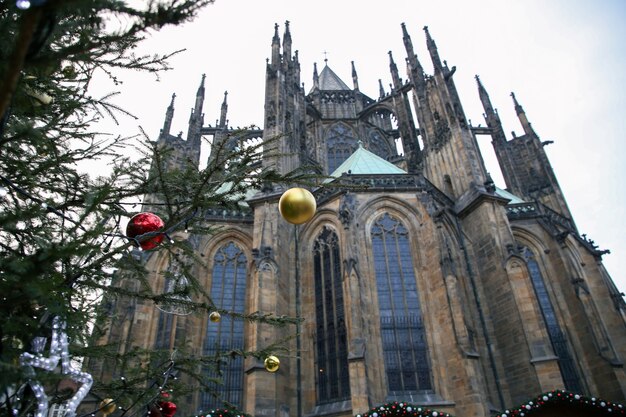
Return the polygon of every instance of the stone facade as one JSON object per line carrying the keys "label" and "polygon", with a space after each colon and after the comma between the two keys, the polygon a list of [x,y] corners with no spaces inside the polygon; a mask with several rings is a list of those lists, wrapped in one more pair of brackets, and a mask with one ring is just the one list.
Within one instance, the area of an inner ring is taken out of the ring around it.
{"label": "stone facade", "polygon": [[[285,173],[309,163],[328,175],[360,146],[404,169],[405,173],[349,172],[336,179],[351,187],[314,189],[319,208],[313,220],[297,227],[281,219],[277,206],[282,189],[269,187],[248,198],[249,213],[216,212],[207,214],[207,222],[221,225],[218,234],[188,237],[208,266],[197,272],[205,288],[211,289],[221,248],[232,242],[245,262],[245,311],[303,317],[298,336],[288,341],[291,352],[281,358],[280,372],[266,373],[261,362],[248,358],[241,368],[243,384],[237,406],[255,416],[290,416],[353,415],[390,400],[406,401],[462,416],[483,416],[519,403],[543,391],[563,388],[620,402],[626,395],[623,360],[626,356],[626,304],[600,262],[603,252],[577,230],[541,142],[514,96],[515,107],[525,134],[508,140],[483,84],[477,79],[488,127],[469,126],[453,81],[456,68],[441,62],[436,44],[426,27],[426,39],[435,74],[425,75],[405,25],[401,25],[407,55],[408,79],[402,80],[390,51],[389,57],[393,86],[373,100],[359,90],[355,64],[351,89],[328,68],[314,69],[313,89],[306,94],[301,85],[298,55],[291,53],[291,36],[287,22],[281,43],[277,25],[267,66],[264,129],[245,131],[245,138],[280,138],[265,148],[263,165]],[[133,347],[192,345],[201,355],[209,324],[206,316],[173,316],[166,340],[159,340],[159,311],[152,305],[116,306],[127,311],[123,325],[113,327],[107,341],[118,341],[120,351]],[[226,142],[232,131],[226,119],[226,95],[217,126],[203,126],[201,114],[205,88],[201,85],[191,117],[187,141],[168,134],[174,109],[172,100],[159,142],[174,149],[179,163],[188,157],[198,162],[201,135],[213,136],[215,144]],[[268,325],[244,323],[243,340],[245,349],[260,349],[293,334],[294,328],[278,329]],[[491,136],[510,195],[496,188],[485,170],[475,138],[479,134]],[[165,260],[155,255],[146,259],[148,269],[155,272],[155,285],[165,286],[159,273],[168,267]],[[199,393],[189,398],[182,411],[191,414],[203,412]],[[405,154],[398,154],[396,143],[400,142]]]}

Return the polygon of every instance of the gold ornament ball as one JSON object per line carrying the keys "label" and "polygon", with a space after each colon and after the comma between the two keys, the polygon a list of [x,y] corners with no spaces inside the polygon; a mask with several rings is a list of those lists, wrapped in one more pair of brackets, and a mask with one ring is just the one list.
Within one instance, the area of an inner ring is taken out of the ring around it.
{"label": "gold ornament ball", "polygon": [[305,189],[295,187],[284,192],[279,201],[279,211],[283,218],[288,222],[294,224],[301,224],[307,222],[314,216],[316,209],[316,202],[314,197],[311,192]]}
{"label": "gold ornament ball", "polygon": [[111,398],[105,398],[100,402],[99,406],[99,410],[106,416],[112,413],[116,410],[116,405]]}
{"label": "gold ornament ball", "polygon": [[221,316],[219,312],[215,311],[212,311],[209,316],[209,320],[212,322],[218,322],[221,320]]}
{"label": "gold ornament ball", "polygon": [[279,371],[278,370],[280,366],[280,361],[276,356],[270,355],[265,359],[264,363],[265,369],[269,372],[273,373],[277,371]]}

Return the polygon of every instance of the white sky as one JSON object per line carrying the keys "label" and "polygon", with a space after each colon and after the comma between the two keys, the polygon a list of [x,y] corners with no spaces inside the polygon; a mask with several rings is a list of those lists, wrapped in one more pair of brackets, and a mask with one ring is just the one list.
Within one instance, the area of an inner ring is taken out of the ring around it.
{"label": "white sky", "polygon": [[[176,109],[172,132],[187,131],[187,122],[201,74],[206,73],[205,124],[213,124],[218,117],[224,90],[228,90],[230,126],[263,125],[265,58],[270,57],[274,23],[279,23],[281,40],[285,21],[289,19],[294,50],[298,50],[306,92],[312,86],[313,61],[323,68],[324,51],[328,52],[328,65],[351,87],[350,61],[355,60],[361,91],[373,98],[378,97],[378,78],[382,79],[387,91],[390,80],[387,51],[392,50],[403,79],[405,54],[400,23],[405,22],[417,53],[427,72],[432,73],[422,28],[427,24],[438,46],[441,57],[458,68],[454,78],[467,116],[474,125],[485,124],[474,78],[479,75],[502,119],[505,131],[521,132],[509,94],[513,90],[541,139],[555,142],[546,149],[580,232],[585,233],[603,249],[610,249],[612,254],[604,256],[604,264],[621,290],[626,292],[626,188],[621,181],[626,175],[626,148],[623,144],[626,134],[626,2],[621,0],[387,0],[383,1],[333,0],[302,1],[294,0],[217,0],[193,22],[181,27],[166,28],[146,40],[143,50],[149,53],[187,49],[171,61],[175,71],[160,75],[160,82],[150,75],[131,73],[123,76],[122,94],[116,101],[139,117],[138,121],[126,120],[112,131],[125,134],[137,133],[139,125],[156,138],[172,93],[177,92]],[[498,186],[505,188],[490,157],[485,154],[488,166]],[[480,136],[483,152],[492,148],[488,137]],[[117,87],[98,85],[102,92],[113,91]]]}

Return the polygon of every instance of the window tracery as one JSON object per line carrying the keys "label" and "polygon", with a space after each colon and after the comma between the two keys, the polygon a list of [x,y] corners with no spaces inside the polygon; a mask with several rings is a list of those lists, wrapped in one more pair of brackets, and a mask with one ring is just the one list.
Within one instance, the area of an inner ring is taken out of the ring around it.
{"label": "window tracery", "polygon": [[357,148],[357,140],[352,130],[343,123],[338,123],[330,127],[330,128],[326,135],[326,145],[327,153],[328,173],[330,174],[336,170]]}
{"label": "window tracery", "polygon": [[377,130],[371,130],[369,133],[368,150],[386,160],[391,156],[391,151],[389,145],[382,135]]}
{"label": "window tracery", "polygon": [[[231,241],[218,249],[213,258],[212,280],[210,294],[211,299],[217,308],[243,314],[245,310],[245,300],[247,277],[247,261],[245,253],[238,245]],[[240,355],[233,357],[223,357],[218,369],[207,369],[209,376],[219,379],[224,383],[214,387],[217,397],[204,393],[202,397],[202,409],[207,410],[221,407],[224,400],[235,405],[241,406],[243,397],[243,359]],[[244,350],[244,322],[223,314],[219,322],[211,322],[207,320],[207,329],[204,344],[204,355],[220,355],[233,350]]]}
{"label": "window tracery", "polygon": [[523,253],[528,269],[532,285],[535,292],[554,353],[558,358],[558,362],[564,384],[566,389],[575,392],[581,392],[581,386],[575,364],[570,352],[566,336],[561,329],[559,324],[551,301],[538,263],[533,253],[528,247],[524,247]]}
{"label": "window tracery", "polygon": [[[173,346],[173,336],[176,337],[176,315],[160,310],[158,314],[157,329],[155,341],[155,349],[171,349]],[[174,287],[181,276],[183,272],[181,263],[175,258],[173,258],[166,269],[163,273],[164,277],[164,285],[163,293],[172,292]]]}
{"label": "window tracery", "polygon": [[332,230],[325,228],[315,241],[314,248],[315,309],[317,334],[315,339],[317,400],[319,404],[343,400],[350,396],[344,304],[341,274],[341,261],[337,236]]}
{"label": "window tracery", "polygon": [[386,213],[375,221],[371,229],[373,254],[377,288],[382,342],[386,375],[390,394],[432,390],[431,374],[425,330],[422,316],[407,228],[397,219]]}

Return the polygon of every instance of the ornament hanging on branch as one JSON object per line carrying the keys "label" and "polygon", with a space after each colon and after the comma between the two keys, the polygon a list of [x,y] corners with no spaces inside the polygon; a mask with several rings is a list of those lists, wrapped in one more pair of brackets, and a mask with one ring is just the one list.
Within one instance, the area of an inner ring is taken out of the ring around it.
{"label": "ornament hanging on branch", "polygon": [[[138,243],[143,250],[151,250],[158,246],[164,239],[164,233],[156,233],[164,227],[164,222],[160,217],[152,213],[146,212],[135,214],[129,221],[126,230],[126,236],[132,239],[136,239]],[[142,236],[148,234],[148,236]]]}
{"label": "ornament hanging on branch", "polygon": [[295,187],[285,191],[280,198],[278,206],[279,206],[279,211],[282,216],[287,222],[298,225],[306,222],[312,219],[315,214],[316,208],[316,202],[312,193],[304,188],[299,188]]}
{"label": "ornament hanging on branch", "polygon": [[269,372],[274,373],[278,371],[280,366],[280,361],[276,356],[272,355],[270,355],[265,359],[264,364],[265,369]]}
{"label": "ornament hanging on branch", "polygon": [[98,408],[102,413],[104,417],[107,417],[108,415],[113,413],[116,409],[116,405],[113,400],[114,399],[108,398],[106,398],[101,401]]}
{"label": "ornament hanging on branch", "polygon": [[160,396],[161,400],[157,402],[158,407],[162,417],[173,417],[177,410],[177,405],[170,399],[172,399],[170,394],[166,392],[162,392]]}
{"label": "ornament hanging on branch", "polygon": [[13,408],[13,417],[18,417],[20,407],[19,400],[28,384],[31,388],[37,400],[37,410],[33,417],[47,417],[48,401],[43,385],[35,379],[36,374],[33,368],[39,368],[53,372],[61,360],[61,375],[66,375],[71,379],[81,384],[74,394],[65,405],[65,417],[75,417],[77,408],[89,391],[93,382],[93,378],[90,374],[76,370],[72,367],[68,349],[69,345],[67,335],[65,331],[66,325],[59,317],[54,317],[52,321],[52,333],[50,345],[50,354],[46,357],[42,355],[47,341],[45,337],[38,337],[33,340],[33,353],[25,352],[20,355],[20,365],[23,367],[29,381],[18,390],[17,401]]}
{"label": "ornament hanging on branch", "polygon": [[215,311],[214,311],[209,314],[209,320],[212,322],[218,322],[221,320],[221,316],[219,312]]}
{"label": "ornament hanging on branch", "polygon": [[167,280],[164,295],[168,295],[169,299],[156,305],[158,309],[166,313],[179,315],[182,316],[191,314],[192,310],[191,305],[192,301],[189,295],[189,281],[182,273],[176,273],[174,280]]}

